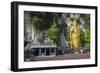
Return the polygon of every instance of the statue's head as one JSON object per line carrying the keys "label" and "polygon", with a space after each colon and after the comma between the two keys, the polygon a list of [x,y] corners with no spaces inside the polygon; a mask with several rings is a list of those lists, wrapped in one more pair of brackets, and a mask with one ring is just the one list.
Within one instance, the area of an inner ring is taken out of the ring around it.
{"label": "statue's head", "polygon": [[74,26],[78,25],[77,24],[76,20],[73,20],[72,25]]}

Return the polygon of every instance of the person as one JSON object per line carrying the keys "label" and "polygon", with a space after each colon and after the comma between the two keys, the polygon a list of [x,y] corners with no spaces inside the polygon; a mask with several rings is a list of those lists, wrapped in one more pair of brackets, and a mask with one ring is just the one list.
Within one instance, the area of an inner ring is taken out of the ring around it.
{"label": "person", "polygon": [[80,44],[80,30],[78,26],[77,25],[76,20],[73,20],[72,24],[70,28],[70,42],[71,48],[79,48]]}

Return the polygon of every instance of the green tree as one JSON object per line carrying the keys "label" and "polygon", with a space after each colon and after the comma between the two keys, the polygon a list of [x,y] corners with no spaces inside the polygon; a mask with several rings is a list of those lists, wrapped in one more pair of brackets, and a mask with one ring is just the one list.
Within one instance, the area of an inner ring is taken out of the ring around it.
{"label": "green tree", "polygon": [[90,32],[88,30],[85,34],[85,46],[86,48],[90,48]]}
{"label": "green tree", "polygon": [[[54,24],[46,31],[45,36],[45,38],[49,38],[49,39],[53,40],[54,43],[56,43],[58,42],[58,39],[59,29],[58,29],[56,24]],[[56,45],[57,45],[58,44],[56,44]]]}

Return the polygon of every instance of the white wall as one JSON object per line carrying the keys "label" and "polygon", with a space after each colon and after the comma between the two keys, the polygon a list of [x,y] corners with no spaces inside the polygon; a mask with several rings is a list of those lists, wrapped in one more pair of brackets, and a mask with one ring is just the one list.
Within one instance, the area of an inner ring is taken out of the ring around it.
{"label": "white wall", "polygon": [[[11,46],[10,41],[10,28],[11,30],[10,23],[11,19],[10,8],[10,2],[15,0],[1,0],[0,1],[0,73],[11,73],[10,68],[10,44]],[[97,13],[100,13],[100,7],[99,3],[100,5],[100,0],[20,0],[23,1],[29,1],[33,2],[31,1],[39,2],[54,3],[68,4],[72,4],[85,5],[91,5],[98,6],[98,10],[99,12]],[[54,70],[37,71],[34,72],[38,73],[42,72],[41,73],[47,72],[45,73],[56,73],[54,72],[58,73],[56,72],[61,73],[61,72],[66,73],[85,73],[90,72],[88,73],[93,72],[98,73],[99,71],[100,66],[99,67],[83,68],[66,69]],[[100,14],[98,14],[98,22],[99,20],[98,24],[100,23],[99,18],[100,20]],[[99,45],[98,50],[99,51],[98,54],[100,56],[100,48],[99,50],[100,46]],[[98,29],[99,27],[98,31],[100,31],[100,25],[98,25]],[[100,37],[100,34],[98,34],[98,37]],[[99,65],[100,63],[100,57],[98,63],[99,61]],[[29,72],[32,73],[32,71]],[[100,38],[98,39],[99,40],[100,40]],[[100,42],[97,42],[99,43],[100,43]],[[19,0],[16,0],[17,1]]]}

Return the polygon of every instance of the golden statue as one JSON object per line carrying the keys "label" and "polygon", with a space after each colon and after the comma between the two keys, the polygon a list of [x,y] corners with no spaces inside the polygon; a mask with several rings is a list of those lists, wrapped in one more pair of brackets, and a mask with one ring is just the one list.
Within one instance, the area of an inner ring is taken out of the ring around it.
{"label": "golden statue", "polygon": [[80,30],[78,26],[77,25],[76,20],[73,20],[72,24],[70,28],[70,42],[71,48],[79,48],[80,46]]}

